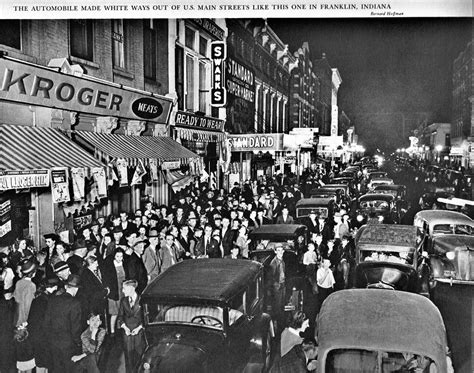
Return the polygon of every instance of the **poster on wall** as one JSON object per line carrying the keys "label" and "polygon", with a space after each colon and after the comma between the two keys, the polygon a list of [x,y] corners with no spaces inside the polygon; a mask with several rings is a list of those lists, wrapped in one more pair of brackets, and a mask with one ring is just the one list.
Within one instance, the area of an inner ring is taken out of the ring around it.
{"label": "poster on wall", "polygon": [[100,167],[95,167],[97,168],[92,168],[92,173],[99,198],[103,198],[107,196],[107,183],[106,176],[104,168]]}
{"label": "poster on wall", "polygon": [[85,198],[85,168],[72,168],[71,171],[71,175],[73,187],[73,195],[74,201],[80,201]]}
{"label": "poster on wall", "polygon": [[122,159],[118,159],[116,163],[117,170],[119,175],[119,182],[121,187],[126,186],[128,186],[128,173],[127,164],[126,160]]}
{"label": "poster on wall", "polygon": [[68,180],[68,173],[66,168],[51,169],[51,181],[52,199],[53,203],[69,202],[70,198]]}

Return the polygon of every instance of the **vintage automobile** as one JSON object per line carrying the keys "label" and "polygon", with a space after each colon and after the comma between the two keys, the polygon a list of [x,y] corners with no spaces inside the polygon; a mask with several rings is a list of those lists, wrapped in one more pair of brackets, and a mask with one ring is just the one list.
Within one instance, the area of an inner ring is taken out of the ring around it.
{"label": "vintage automobile", "polygon": [[383,171],[372,171],[368,172],[367,177],[370,179],[368,180],[373,180],[379,178],[387,178],[387,173]]}
{"label": "vintage automobile", "polygon": [[155,372],[200,372],[204,373],[241,372],[252,367],[263,371],[270,365],[272,341],[274,335],[273,326],[270,316],[263,311],[263,266],[255,261],[236,259],[198,259],[180,262],[168,269],[146,287],[141,297],[141,302],[144,314],[145,333],[148,344],[137,371],[142,373]]}
{"label": "vintage automobile", "polygon": [[383,373],[396,372],[448,373],[447,340],[444,323],[438,308],[429,300],[417,294],[376,289],[351,289],[336,292],[330,295],[323,304],[318,317],[317,339],[319,343],[318,354],[318,373],[375,372]]}
{"label": "vintage automobile", "polygon": [[474,285],[474,235],[442,234],[444,235],[438,235],[432,238],[428,253],[430,256],[430,263],[432,271],[432,276],[434,281],[444,282],[452,284],[454,283],[470,285]]}
{"label": "vintage automobile", "polygon": [[326,219],[331,219],[334,213],[335,203],[334,198],[304,198],[299,200],[296,204],[296,221],[302,223],[309,215],[311,210],[315,210],[317,215],[324,217]]}
{"label": "vintage automobile", "polygon": [[366,223],[370,214],[375,214],[379,220],[385,224],[398,223],[397,207],[395,203],[395,199],[391,194],[369,193],[362,196],[358,199],[354,215],[356,225],[360,226]]}
{"label": "vintage automobile", "polygon": [[406,186],[404,185],[394,185],[396,184],[389,185],[384,184],[380,185],[376,185],[373,191],[375,193],[385,194],[389,194],[393,195],[396,199],[400,200],[404,200],[404,199],[406,195]]}
{"label": "vintage automobile", "polygon": [[342,184],[326,184],[324,186],[312,189],[310,192],[310,198],[335,198],[336,203],[343,203],[350,204],[350,189],[348,185]]}
{"label": "vintage automobile", "polygon": [[447,234],[466,235],[474,235],[474,220],[459,212],[444,210],[422,210],[415,215],[414,220],[414,225],[421,229],[425,237],[424,240],[424,247],[427,252],[431,253],[433,244],[432,241],[434,237]]}
{"label": "vintage automobile", "polygon": [[422,276],[425,264],[421,253],[422,239],[421,233],[415,226],[378,224],[361,226],[355,237],[356,255],[356,263],[354,281],[354,288],[380,288],[428,294],[428,287],[429,275]]}
{"label": "vintage automobile", "polygon": [[[293,224],[289,225],[285,224],[272,224],[268,225],[264,225],[253,230],[248,234],[251,241],[249,258],[264,264],[264,283],[266,290],[270,290],[270,285],[267,280],[268,279],[267,272],[270,263],[275,256],[274,248],[278,245],[282,245],[285,251],[283,257],[285,263],[286,293],[288,298],[286,303],[285,310],[289,311],[302,308],[302,295],[304,272],[304,267],[300,261],[301,253],[298,252],[298,245],[305,245],[307,240],[307,228],[305,225]],[[269,302],[265,302],[265,307],[270,306]]]}
{"label": "vintage automobile", "polygon": [[393,179],[385,177],[381,177],[377,178],[371,179],[367,185],[367,186],[370,192],[374,190],[376,186],[381,185],[390,185],[394,184],[394,183]]}

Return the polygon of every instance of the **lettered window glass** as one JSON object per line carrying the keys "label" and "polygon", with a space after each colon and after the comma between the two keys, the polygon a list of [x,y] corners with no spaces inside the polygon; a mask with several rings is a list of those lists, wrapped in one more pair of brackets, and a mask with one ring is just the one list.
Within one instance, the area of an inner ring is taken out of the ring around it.
{"label": "lettered window glass", "polygon": [[93,20],[88,20],[79,19],[75,20],[70,20],[70,43],[71,55],[79,58],[91,61],[93,60]]}
{"label": "lettered window glass", "polygon": [[124,45],[125,41],[124,28],[124,23],[122,19],[112,20],[112,42],[113,64],[114,67],[125,68],[125,47]]}

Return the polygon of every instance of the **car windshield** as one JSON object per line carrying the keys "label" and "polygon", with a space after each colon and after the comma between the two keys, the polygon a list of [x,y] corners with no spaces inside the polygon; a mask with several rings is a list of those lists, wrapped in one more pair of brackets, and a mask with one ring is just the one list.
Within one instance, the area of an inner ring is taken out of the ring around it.
{"label": "car windshield", "polygon": [[471,235],[474,233],[473,231],[473,227],[463,224],[439,224],[434,226],[433,231],[434,234],[454,234],[467,235]]}
{"label": "car windshield", "polygon": [[360,204],[360,208],[363,209],[367,209],[374,208],[377,210],[384,210],[389,209],[389,204],[387,201],[379,200],[371,200],[369,201],[361,201]]}
{"label": "car windshield", "polygon": [[399,372],[406,373],[410,372],[429,373],[438,373],[438,370],[434,362],[428,357],[407,352],[397,352],[371,351],[355,349],[337,349],[329,352],[326,362],[326,371],[334,373],[378,373]]}
{"label": "car windshield", "polygon": [[376,189],[376,192],[381,194],[394,195],[392,196],[397,197],[397,191],[395,190],[386,190]]}
{"label": "car windshield", "polygon": [[365,250],[361,250],[361,261],[372,262],[385,262],[405,264],[412,264],[413,260],[413,250],[409,251],[379,251]]}
{"label": "car windshield", "polygon": [[[159,324],[163,323],[196,324],[206,327],[222,330],[224,327],[224,313],[228,310],[222,307],[207,305],[193,305],[165,303],[158,303],[150,302],[145,304],[145,317],[147,325]],[[228,312],[229,316],[229,325],[233,325],[243,314],[243,309],[242,298],[239,298],[241,302],[236,302]]]}
{"label": "car windshield", "polygon": [[303,207],[297,208],[297,218],[309,216],[311,210],[315,210],[317,215],[319,215],[325,218],[329,217],[328,216],[328,208],[309,206],[311,207]]}
{"label": "car windshield", "polygon": [[284,250],[294,250],[295,242],[291,239],[287,239],[289,240],[261,240],[256,246],[256,250],[274,250],[276,246],[283,246]]}

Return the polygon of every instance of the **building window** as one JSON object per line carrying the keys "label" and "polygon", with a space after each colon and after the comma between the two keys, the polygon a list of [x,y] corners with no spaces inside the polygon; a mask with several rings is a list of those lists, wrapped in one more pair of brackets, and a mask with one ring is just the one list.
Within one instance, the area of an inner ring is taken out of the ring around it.
{"label": "building window", "polygon": [[77,20],[70,20],[70,41],[71,55],[79,58],[91,61],[93,60],[93,20],[85,20],[79,19]]}
{"label": "building window", "polygon": [[[186,26],[182,23],[180,29],[180,45],[176,48],[182,50],[183,56],[178,62],[178,57],[176,63],[182,66],[176,66],[176,86],[178,97],[178,104],[182,104],[181,110],[194,111],[198,111],[206,115],[212,115],[209,102],[210,100],[210,71],[211,65],[208,57],[209,51],[210,39],[198,31]],[[180,95],[182,99],[180,103],[179,99]],[[181,85],[183,87],[180,93]]]}
{"label": "building window", "polygon": [[0,44],[8,46],[17,49],[21,49],[21,20],[5,20],[0,22]]}
{"label": "building window", "polygon": [[176,91],[178,98],[178,109],[184,110],[184,76],[185,78],[184,69],[184,49],[178,46],[176,48],[175,64],[176,80]]}
{"label": "building window", "polygon": [[113,66],[120,68],[125,68],[125,45],[124,47],[125,40],[124,27],[124,23],[122,19],[112,20],[112,44],[113,62]]}
{"label": "building window", "polygon": [[156,81],[157,59],[156,31],[152,20],[144,20],[144,46],[143,44],[144,51],[144,74],[145,78],[151,80]]}

